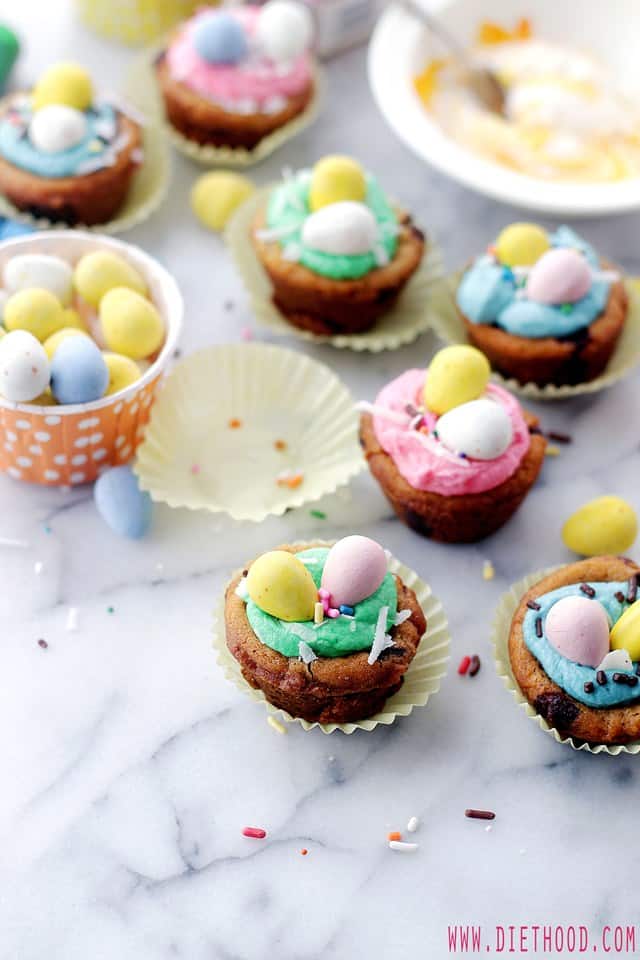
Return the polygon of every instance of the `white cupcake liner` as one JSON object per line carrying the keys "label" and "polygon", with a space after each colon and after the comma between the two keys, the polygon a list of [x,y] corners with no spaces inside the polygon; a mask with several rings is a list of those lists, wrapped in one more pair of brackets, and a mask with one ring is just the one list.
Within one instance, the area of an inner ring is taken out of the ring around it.
{"label": "white cupcake liner", "polygon": [[[438,692],[441,681],[446,674],[449,657],[450,641],[447,618],[441,603],[433,594],[430,586],[413,571],[391,555],[389,561],[389,571],[398,575],[405,585],[414,591],[427,620],[427,627],[414,658],[404,676],[404,681],[399,691],[389,698],[380,712],[365,720],[343,724],[310,722],[293,716],[286,711],[276,707],[266,700],[264,693],[251,687],[242,675],[240,665],[230,652],[226,644],[225,629],[224,591],[214,616],[214,633],[213,644],[217,660],[227,679],[256,703],[261,703],[271,715],[277,715],[288,723],[299,723],[305,731],[317,728],[326,735],[338,730],[350,735],[357,730],[370,731],[380,724],[391,725],[398,716],[408,716],[415,707],[425,706],[431,696]],[[317,545],[332,547],[332,541],[314,542]],[[241,572],[236,571],[229,583]],[[305,546],[301,542],[295,546]]]}

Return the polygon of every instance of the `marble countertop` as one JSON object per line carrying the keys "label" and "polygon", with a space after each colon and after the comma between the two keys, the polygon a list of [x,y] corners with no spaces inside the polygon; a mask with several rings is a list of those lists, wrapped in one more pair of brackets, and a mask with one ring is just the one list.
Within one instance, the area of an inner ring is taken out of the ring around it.
{"label": "marble countertop", "polygon": [[[544,463],[543,474],[518,515],[498,534],[478,546],[448,547],[424,541],[397,522],[369,474],[362,474],[348,492],[318,503],[328,519],[315,520],[307,507],[256,526],[160,507],[151,536],[138,544],[117,540],[97,518],[90,489],[63,491],[34,488],[0,477],[0,536],[27,541],[27,547],[0,547],[0,850],[0,959],[5,960],[345,960],[447,957],[447,925],[482,924],[490,944],[495,924],[629,925],[636,919],[638,759],[578,754],[541,733],[515,705],[495,674],[488,641],[493,610],[506,587],[527,572],[569,559],[560,541],[560,524],[577,504],[599,493],[616,492],[638,506],[640,380],[637,375],[599,396],[538,408],[547,429],[571,432],[575,443]],[[354,530],[374,536],[428,580],[446,607],[453,639],[450,673],[428,707],[371,734],[325,736],[293,727],[282,737],[265,723],[266,713],[225,681],[210,649],[211,613],[227,574],[248,557],[291,538],[342,536]],[[363,49],[332,62],[325,111],[317,124],[254,172],[257,181],[276,178],[284,161],[295,168],[334,150],[358,154],[439,240],[450,268],[461,263],[519,213],[472,194],[425,168],[387,130],[368,93]],[[151,220],[127,235],[174,271],[188,306],[182,348],[186,353],[211,343],[238,340],[241,327],[252,322],[247,302],[219,239],[195,225],[186,202],[197,169],[175,155],[173,187],[166,204]],[[42,66],[59,58],[81,58],[107,87],[118,87],[130,53],[85,33],[62,2],[42,27],[39,0],[11,6],[11,20],[23,30],[26,50],[17,78],[32,81]],[[310,354],[332,365],[358,398],[371,398],[380,385],[410,365],[427,363],[437,344],[429,334],[404,350],[372,356],[310,347]],[[640,216],[582,222],[582,232],[613,260],[640,273]],[[416,856],[396,855],[386,847],[386,832],[402,828],[413,814],[422,820]],[[483,668],[473,680],[455,675],[460,656],[477,652]],[[497,811],[492,830],[462,817],[469,805]],[[264,826],[270,835],[263,843],[241,837],[245,824]],[[495,580],[483,581],[483,561],[494,563]],[[67,630],[70,607],[77,607],[77,630]]]}

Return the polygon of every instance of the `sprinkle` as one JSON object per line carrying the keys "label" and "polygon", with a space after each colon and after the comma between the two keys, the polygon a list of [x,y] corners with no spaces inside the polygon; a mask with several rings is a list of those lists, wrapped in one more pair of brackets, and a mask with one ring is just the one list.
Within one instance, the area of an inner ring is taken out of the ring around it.
{"label": "sprinkle", "polygon": [[321,510],[313,509],[309,511],[311,516],[317,519],[321,519],[323,520],[327,518],[327,514]]}
{"label": "sprinkle", "polygon": [[300,850],[300,854],[303,856],[307,856],[308,854],[308,850],[307,848],[303,848]]}
{"label": "sprinkle", "polygon": [[349,605],[345,604],[341,604],[338,609],[340,614],[349,616],[353,616],[355,612],[353,607]]}
{"label": "sprinkle", "polygon": [[243,341],[248,342],[253,339],[253,333],[252,329],[248,326],[243,326],[240,331],[240,336]]}
{"label": "sprinkle", "polygon": [[201,469],[200,465],[196,463],[195,463],[191,465],[190,471],[192,475],[197,475],[200,473]]}
{"label": "sprinkle", "polygon": [[336,619],[340,616],[340,612],[338,609],[329,607],[327,610],[327,616],[332,619]]}
{"label": "sprinkle", "polygon": [[399,626],[411,617],[411,609],[403,609],[405,610],[398,611],[394,619],[394,625]]}
{"label": "sprinkle", "polygon": [[44,525],[43,529],[45,534],[51,534],[52,530],[52,528],[48,525]]}
{"label": "sprinkle", "polygon": [[534,600],[528,600],[526,605],[529,609],[537,611],[541,609],[541,606]]}
{"label": "sprinkle", "polygon": [[283,440],[278,439],[274,441],[274,448],[279,451],[283,451],[287,449],[287,443]]}
{"label": "sprinkle", "polygon": [[542,620],[539,616],[535,622],[535,628],[536,636],[540,639],[543,635]]}
{"label": "sprinkle", "polygon": [[571,314],[573,310],[573,305],[570,303],[563,303],[560,307],[561,312],[566,315]]}
{"label": "sprinkle", "polygon": [[319,601],[314,604],[314,624],[321,624],[324,620],[324,610],[322,602]]}
{"label": "sprinkle", "polygon": [[75,632],[78,628],[78,611],[77,607],[69,607],[67,614],[66,627],[67,632]]}
{"label": "sprinkle", "polygon": [[617,591],[614,595],[618,602],[622,604],[625,600],[625,596],[622,591]]}
{"label": "sprinkle", "polygon": [[638,577],[634,574],[629,580],[629,584],[627,596],[627,601],[630,603],[634,603],[636,599],[637,595],[638,583]]}
{"label": "sprinkle", "polygon": [[466,675],[470,665],[471,661],[471,656],[464,656],[461,660],[458,667],[458,675]]}
{"label": "sprinkle", "polygon": [[224,308],[226,311],[230,311],[233,309],[234,305],[233,301],[229,299],[228,299],[224,301]]}
{"label": "sprinkle", "polygon": [[96,153],[101,151],[103,147],[103,141],[96,139],[90,141],[87,145],[89,152]]}
{"label": "sprinkle", "polygon": [[285,486],[290,489],[294,489],[300,486],[304,479],[304,475],[301,473],[292,474],[288,472],[279,475],[276,479],[276,484],[279,486]]}
{"label": "sprinkle", "polygon": [[603,670],[598,670],[596,674],[596,680],[598,684],[602,686],[607,684],[607,676]]}
{"label": "sprinkle", "polygon": [[233,418],[229,421],[228,425],[230,429],[237,429],[242,427],[242,421],[237,418]]}
{"label": "sprinkle", "polygon": [[398,831],[393,831],[387,834],[387,841],[402,841],[402,834]]}
{"label": "sprinkle", "polygon": [[465,810],[465,817],[472,819],[491,820],[495,819],[496,814],[492,811],[469,808]]}
{"label": "sprinkle", "polygon": [[615,672],[612,676],[613,681],[616,683],[627,686],[632,687],[636,686],[638,683],[638,675],[631,675],[623,673],[619,673]]}
{"label": "sprinkle", "polygon": [[41,638],[36,642],[38,642],[38,646],[42,649],[48,649],[48,644],[46,640],[42,638]]}
{"label": "sprinkle", "polygon": [[326,588],[320,587],[318,590],[318,594],[321,599],[324,600],[329,600],[330,598],[330,593]]}
{"label": "sprinkle", "polygon": [[112,614],[115,612],[115,608],[111,605],[107,607],[107,613],[111,615]]}
{"label": "sprinkle", "polygon": [[389,848],[395,851],[405,853],[415,853],[418,849],[418,843],[410,843],[394,840],[389,841]]}
{"label": "sprinkle", "polygon": [[588,694],[593,693],[594,689],[594,683],[591,681],[586,681],[584,684],[584,692]]}
{"label": "sprinkle", "polygon": [[386,625],[389,608],[386,604],[380,608],[377,619],[372,647],[368,659],[368,664],[372,665],[376,662],[382,651],[388,647],[393,645],[393,641],[386,634]]}
{"label": "sprinkle", "polygon": [[287,732],[286,727],[281,723],[273,716],[269,715],[267,718],[267,722],[271,728],[275,730],[279,734],[284,736]]}
{"label": "sprinkle", "polygon": [[588,584],[584,583],[580,583],[580,588],[581,592],[585,594],[587,597],[591,598],[595,597],[596,593],[595,589]]}
{"label": "sprinkle", "polygon": [[39,575],[43,572],[44,568],[44,563],[41,561],[36,561],[34,565],[34,574]]}
{"label": "sprinkle", "polygon": [[495,576],[495,570],[493,564],[488,560],[484,562],[482,572],[483,579],[486,581],[492,580]]}
{"label": "sprinkle", "polygon": [[248,826],[243,828],[242,832],[243,836],[250,838],[259,839],[264,839],[267,835],[266,831],[262,828],[252,827]]}
{"label": "sprinkle", "polygon": [[559,447],[552,444],[548,444],[545,450],[545,455],[551,457],[555,457],[559,456],[561,452]]}
{"label": "sprinkle", "polygon": [[302,639],[299,640],[298,651],[299,657],[306,665],[318,659],[312,648]]}
{"label": "sprinkle", "polygon": [[572,443],[572,437],[568,434],[555,431],[549,431],[546,433],[546,437],[551,440],[561,444],[568,444]]}
{"label": "sprinkle", "polygon": [[409,820],[407,824],[407,831],[412,833],[416,832],[420,824],[419,820],[416,816],[412,816]]}
{"label": "sprinkle", "polygon": [[489,824],[484,828],[487,833],[491,832],[493,828],[491,824]]}
{"label": "sprinkle", "polygon": [[471,659],[469,670],[469,676],[473,677],[478,673],[481,667],[481,662],[479,656],[473,655]]}

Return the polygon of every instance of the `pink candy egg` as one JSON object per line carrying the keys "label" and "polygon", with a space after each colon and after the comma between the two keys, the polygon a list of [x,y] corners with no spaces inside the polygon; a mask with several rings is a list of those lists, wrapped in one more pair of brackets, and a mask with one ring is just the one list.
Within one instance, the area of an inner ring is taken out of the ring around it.
{"label": "pink candy egg", "polygon": [[387,557],[382,547],[372,539],[358,535],[352,535],[338,541],[330,550],[326,560],[322,576],[321,587],[330,592],[332,605],[335,609],[342,604],[353,606],[375,592],[381,584],[387,572]]}
{"label": "pink candy egg", "polygon": [[588,666],[597,667],[609,650],[610,643],[608,618],[604,608],[597,600],[576,596],[569,596],[558,600],[551,608],[546,616],[545,629],[547,638],[561,655],[574,662]]}
{"label": "pink candy egg", "polygon": [[591,268],[585,258],[575,250],[568,248],[556,248],[548,251],[540,257],[529,273],[526,286],[526,294],[530,300],[553,305],[576,302],[586,295],[592,284]]}

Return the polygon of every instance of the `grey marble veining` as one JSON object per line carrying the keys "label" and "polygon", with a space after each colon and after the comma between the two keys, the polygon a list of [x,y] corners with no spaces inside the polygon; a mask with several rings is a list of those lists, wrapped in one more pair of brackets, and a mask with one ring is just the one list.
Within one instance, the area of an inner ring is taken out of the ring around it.
{"label": "grey marble veining", "polygon": [[[540,480],[510,525],[481,545],[451,548],[424,541],[397,523],[370,476],[361,474],[348,493],[319,503],[328,520],[316,521],[305,508],[257,526],[160,507],[151,537],[138,544],[120,542],[98,521],[89,491],[38,490],[0,477],[0,536],[26,540],[28,548],[0,548],[0,850],[0,959],[5,960],[343,960],[447,957],[447,924],[483,922],[488,937],[495,923],[631,924],[636,917],[638,761],[577,754],[556,744],[518,711],[493,670],[488,640],[492,613],[504,588],[526,573],[569,558],[558,537],[562,521],[577,503],[599,493],[616,492],[638,504],[640,384],[636,375],[603,395],[537,409],[547,428],[571,432],[575,442],[545,464]],[[281,737],[265,723],[265,714],[224,681],[209,647],[212,612],[229,571],[257,552],[290,538],[339,536],[355,530],[374,536],[428,580],[447,608],[453,640],[451,669],[439,695],[409,718],[370,734],[324,736],[294,727]],[[450,269],[462,263],[519,213],[476,196],[426,169],[389,133],[367,93],[364,51],[356,51],[331,64],[326,108],[319,123],[254,172],[261,184],[276,178],[284,159],[296,168],[329,151],[358,154],[440,243]],[[241,326],[252,323],[248,305],[219,239],[196,226],[186,203],[197,169],[175,155],[173,188],[163,209],[129,236],[171,268],[184,291],[187,307],[183,351],[238,338]],[[86,33],[74,23],[71,6],[59,4],[45,31],[38,0],[23,1],[5,12],[23,28],[27,49],[18,74],[26,82],[52,59],[81,58],[108,87],[121,79],[129,54]],[[430,334],[406,349],[373,357],[287,342],[332,365],[358,398],[371,399],[381,384],[412,364],[426,364],[437,344]],[[640,271],[639,216],[581,223],[586,238],[628,269]],[[385,845],[386,832],[404,827],[411,814],[422,819],[416,856],[393,855]],[[475,652],[484,660],[478,677],[461,680],[454,671],[461,654]],[[466,806],[486,806],[498,812],[491,831],[462,817]],[[269,840],[255,843],[240,836],[245,824],[266,826]],[[77,631],[66,630],[69,606],[77,608]],[[481,579],[485,559],[496,567],[493,582]]]}

